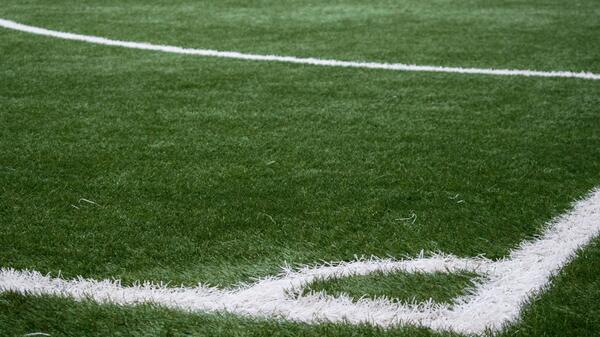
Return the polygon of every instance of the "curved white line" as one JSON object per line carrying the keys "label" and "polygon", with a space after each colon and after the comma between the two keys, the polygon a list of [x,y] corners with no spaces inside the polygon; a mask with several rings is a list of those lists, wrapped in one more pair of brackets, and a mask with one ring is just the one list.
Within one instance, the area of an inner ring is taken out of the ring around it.
{"label": "curved white line", "polygon": [[[149,283],[128,287],[123,286],[117,281],[104,280],[100,281],[86,279],[66,280],[42,275],[37,272],[0,269],[0,292],[11,291],[28,294],[56,295],[126,305],[150,302],[172,308],[193,311],[223,311],[254,317],[279,317],[295,321],[317,323],[325,321],[355,324],[368,323],[384,327],[409,324],[428,327],[440,331],[452,331],[471,334],[485,334],[487,329],[497,331],[518,319],[523,305],[534,295],[542,292],[554,275],[600,232],[600,188],[596,188],[584,199],[576,203],[571,211],[550,222],[542,235],[535,240],[525,241],[504,260],[495,261],[479,258],[461,258],[445,255],[439,255],[399,261],[375,259],[309,267],[293,270],[288,269],[281,275],[260,280],[254,284],[223,290],[200,285],[193,288],[169,288]],[[440,305],[429,302],[420,304],[398,303],[382,299],[352,301],[348,296],[334,297],[322,293],[296,297],[289,294],[298,292],[309,283],[319,278],[327,279],[352,275],[363,275],[377,271],[434,272],[438,271],[455,272],[464,270],[477,272],[487,276],[475,285],[468,295],[458,298],[453,305]]]}
{"label": "curved white line", "polygon": [[425,72],[451,73],[493,75],[539,77],[579,78],[581,79],[600,80],[600,74],[588,72],[554,71],[544,71],[509,69],[465,68],[457,67],[450,67],[393,63],[360,62],[313,58],[306,58],[290,56],[266,55],[250,54],[232,51],[221,51],[206,49],[197,49],[137,42],[113,40],[101,37],[56,31],[27,25],[4,19],[0,19],[0,27],[40,35],[104,45],[181,54],[209,57],[227,58],[244,60],[291,63],[322,66],[393,70],[400,71]]}

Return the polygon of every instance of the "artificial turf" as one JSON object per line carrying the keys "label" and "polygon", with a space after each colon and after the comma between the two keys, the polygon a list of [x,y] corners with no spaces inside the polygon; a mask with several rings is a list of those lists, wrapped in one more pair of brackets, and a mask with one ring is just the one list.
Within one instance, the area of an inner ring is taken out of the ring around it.
{"label": "artificial turf", "polygon": [[533,68],[544,70],[600,71],[600,37],[597,33],[600,28],[598,3],[593,0],[571,0],[568,4],[560,0],[432,0],[428,1],[412,0],[334,0],[325,2],[316,0],[233,0],[211,1],[175,0],[84,0],[80,1],[4,0],[1,14],[5,17],[63,30],[118,39],[267,54],[282,54],[311,57],[456,66],[520,68]]}
{"label": "artificial turf", "polygon": [[453,303],[453,300],[462,295],[466,295],[468,289],[473,287],[473,283],[479,275],[472,273],[436,273],[426,274],[422,273],[382,272],[376,272],[366,275],[343,277],[328,279],[318,279],[308,284],[302,291],[302,295],[321,293],[333,296],[348,296],[356,301],[364,298],[375,299],[386,299],[392,302],[415,303],[421,303],[430,301],[438,303]]}
{"label": "artificial turf", "polygon": [[[191,314],[145,305],[125,308],[111,305],[99,305],[89,301],[77,302],[61,298],[24,296],[12,293],[0,294],[0,335],[10,337],[40,332],[56,336],[166,336],[171,337],[214,336],[284,336],[289,337],[306,336],[408,337],[442,337],[461,336],[453,333],[440,333],[421,328],[401,327],[386,330],[365,325],[323,324],[312,325],[267,319],[249,319],[226,314]],[[496,335],[498,337],[535,337],[544,336],[589,337],[598,336],[600,329],[600,282],[598,275],[600,256],[600,240],[596,239],[595,243],[580,253],[578,258],[564,269],[559,276],[553,279],[553,286],[542,296],[533,300],[532,304],[525,307],[521,321]]]}
{"label": "artificial turf", "polygon": [[[568,209],[570,202],[600,184],[600,85],[599,81],[376,71],[202,58],[122,49],[53,39],[0,29],[0,267],[35,270],[65,277],[120,278],[126,283],[149,280],[191,285],[201,282],[225,287],[278,272],[281,265],[353,259],[355,255],[414,256],[422,250],[501,259],[521,241],[539,233],[545,222]],[[197,1],[2,1],[0,17],[49,28],[118,39],[247,52],[422,64],[600,72],[600,6],[594,1],[402,1],[353,2]],[[3,294],[4,318],[13,320],[21,302],[52,315],[60,308],[74,306],[72,327],[85,326],[101,311],[134,315],[144,312],[165,324],[172,315],[192,333],[234,334],[239,322],[234,318],[196,317],[151,309],[122,309]],[[248,333],[267,327],[274,334],[329,333],[327,328],[263,321]],[[542,296],[542,311],[562,318],[579,310],[577,298],[560,316]],[[597,318],[580,316],[572,321],[597,328]],[[542,331],[543,320],[526,314],[523,325],[532,324]],[[339,335],[355,333],[352,327],[334,327]],[[594,254],[585,261],[597,266],[600,259]],[[583,284],[598,282],[598,276],[588,275]],[[196,330],[204,319],[211,322],[205,330]],[[21,330],[26,318],[5,334]],[[402,329],[392,333],[410,334],[415,331]]]}

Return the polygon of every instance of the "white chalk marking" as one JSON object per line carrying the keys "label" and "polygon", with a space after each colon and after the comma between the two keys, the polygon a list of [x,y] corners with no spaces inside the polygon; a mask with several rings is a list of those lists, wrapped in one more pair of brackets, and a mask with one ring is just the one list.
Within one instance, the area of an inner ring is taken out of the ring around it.
{"label": "white chalk marking", "polygon": [[[518,320],[523,305],[534,295],[543,291],[552,277],[600,232],[600,188],[596,188],[584,199],[575,203],[572,210],[549,223],[543,234],[536,239],[522,242],[507,258],[496,261],[480,258],[460,258],[449,255],[436,255],[405,260],[373,259],[284,270],[280,276],[263,279],[253,284],[223,290],[204,286],[173,288],[147,283],[129,287],[122,286],[119,281],[82,279],[68,280],[46,276],[34,271],[21,271],[10,269],[0,269],[0,292],[11,291],[25,294],[67,296],[76,299],[92,299],[98,302],[130,305],[149,302],[172,308],[196,312],[223,311],[253,317],[274,317],[303,322],[316,323],[327,321],[353,324],[368,323],[383,327],[406,325],[424,326],[439,331],[452,331],[471,334],[484,334],[485,330],[497,331]],[[458,298],[454,304],[437,304],[430,302],[417,304],[392,302],[384,299],[361,299],[355,302],[347,296],[335,297],[321,293],[295,297],[307,285],[317,279],[328,279],[353,275],[364,275],[376,272],[447,272],[470,271],[486,275],[467,295]]]}
{"label": "white chalk marking", "polygon": [[538,77],[550,77],[573,78],[600,80],[600,74],[588,72],[554,71],[546,71],[506,69],[467,68],[393,63],[362,62],[288,56],[250,54],[233,51],[221,51],[206,49],[197,49],[147,43],[115,40],[106,38],[58,31],[27,25],[4,19],[0,19],[0,27],[40,35],[69,40],[79,41],[103,45],[164,52],[209,57],[214,57],[257,61],[280,62],[322,66],[393,70],[400,71],[449,73],[492,75]]}

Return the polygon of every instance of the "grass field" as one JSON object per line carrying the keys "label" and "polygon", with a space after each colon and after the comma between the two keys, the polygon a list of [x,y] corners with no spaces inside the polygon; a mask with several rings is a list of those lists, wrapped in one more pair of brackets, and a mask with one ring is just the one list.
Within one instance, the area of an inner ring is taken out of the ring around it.
{"label": "grass field", "polygon": [[[438,251],[463,257],[503,258],[521,242],[540,233],[548,221],[568,210],[572,202],[600,184],[600,80],[433,73],[321,67],[188,56],[127,49],[49,38],[0,28],[0,267],[37,271],[67,278],[119,279],[127,286],[143,280],[190,286],[202,283],[223,288],[278,273],[284,264],[300,265],[326,261],[350,261],[356,256],[403,257]],[[600,72],[600,3],[594,0],[430,1],[141,1],[74,1],[2,0],[0,18],[61,31],[125,40],[198,48],[354,61],[395,62],[442,66]],[[384,330],[366,325],[294,323],[282,320],[244,318],[230,314],[186,313],[148,305],[127,308],[49,296],[33,296],[7,292],[0,294],[0,336],[17,336],[37,332],[58,336],[443,336],[428,329],[402,326]],[[596,239],[552,281],[553,287],[524,307],[522,319],[499,333],[503,336],[600,336],[600,240]],[[315,290],[406,299],[426,299],[442,293],[462,294],[469,282],[464,276],[376,275],[314,285]]]}

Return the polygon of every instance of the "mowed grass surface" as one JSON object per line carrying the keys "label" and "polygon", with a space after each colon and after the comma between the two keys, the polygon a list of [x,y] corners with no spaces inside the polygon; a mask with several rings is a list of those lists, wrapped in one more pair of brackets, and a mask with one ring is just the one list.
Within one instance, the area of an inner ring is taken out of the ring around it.
{"label": "mowed grass surface", "polygon": [[595,0],[572,0],[567,4],[560,0],[504,0],[494,1],[472,0],[376,0],[372,1],[344,0],[321,1],[317,0],[234,0],[212,1],[176,0],[85,0],[81,1],[3,0],[4,5],[0,12],[3,16],[56,29],[104,36],[116,39],[135,40],[191,47],[241,51],[268,54],[283,54],[313,57],[457,66],[523,68],[546,70],[600,71],[600,37],[599,6]]}
{"label": "mowed grass surface", "polygon": [[[599,83],[595,81],[390,72],[314,67],[200,58],[105,47],[53,39],[3,30],[2,119],[2,212],[4,225],[1,255],[4,266],[91,277],[117,277],[129,281],[144,279],[193,284],[199,281],[225,285],[276,272],[282,263],[310,263],[320,260],[347,260],[356,255],[400,256],[438,250],[463,256],[483,254],[491,258],[501,257],[518,242],[538,232],[545,221],[565,210],[570,202],[600,182]],[[95,201],[98,205],[78,201],[82,198]]]}
{"label": "mowed grass surface", "polygon": [[[340,324],[307,325],[274,320],[263,320],[245,319],[231,315],[213,314],[189,314],[157,308],[149,305],[127,308],[108,305],[98,305],[92,302],[75,302],[71,300],[48,297],[28,297],[11,293],[0,295],[0,327],[0,336],[21,336],[27,333],[44,332],[56,336],[168,336],[176,337],[191,336],[282,336],[295,337],[299,336],[330,337],[350,336],[373,337],[450,337],[459,335],[447,333],[435,333],[425,329],[406,327],[384,330],[368,326],[352,326]],[[553,286],[524,311],[522,321],[495,336],[504,337],[527,337],[550,336],[580,337],[597,336],[600,329],[600,306],[600,283],[597,272],[600,267],[600,240],[595,240],[594,244],[584,250],[575,261],[566,267],[559,276],[553,279]]]}
{"label": "mowed grass surface", "polygon": [[[49,272],[67,277],[120,278],[126,283],[149,280],[191,285],[200,282],[225,286],[278,272],[281,264],[352,259],[355,255],[402,256],[437,250],[462,256],[504,257],[510,249],[539,232],[546,221],[568,209],[570,203],[600,183],[600,81],[371,71],[190,57],[88,45],[0,29],[0,266]],[[369,6],[355,2],[311,3],[237,2],[52,2],[7,0],[0,10],[0,17],[53,28],[120,39],[229,50],[442,65],[531,68],[546,70],[599,70],[597,6],[594,1],[511,1],[492,5],[479,1],[440,2],[377,2]],[[122,309],[81,304],[92,311],[73,320],[74,328],[106,310],[136,316],[142,311],[166,325],[176,315],[194,334],[204,318],[216,335],[241,324],[234,318],[193,317],[146,308]],[[4,295],[7,315],[20,312],[19,303],[33,303],[41,311],[72,305],[69,301]],[[257,325],[255,335],[272,329],[289,334],[325,329],[268,322]],[[28,315],[11,327],[29,327],[35,320]],[[566,306],[564,316],[585,302],[583,297]],[[598,324],[593,318],[579,316],[568,322]],[[367,328],[356,330],[357,334],[379,333]],[[597,254],[586,258],[592,264],[599,262]],[[583,284],[598,281],[588,273]],[[339,334],[355,330],[342,326]],[[542,310],[553,310],[550,304],[542,304]]]}
{"label": "mowed grass surface", "polygon": [[429,274],[421,273],[406,273],[398,272],[394,273],[376,272],[371,274],[327,279],[318,279],[308,284],[302,291],[302,295],[323,293],[332,296],[347,296],[356,301],[364,298],[373,299],[386,299],[393,302],[410,303],[418,303],[430,301],[440,303],[453,303],[454,299],[467,294],[466,290],[473,287],[478,275],[474,273],[433,273]]}

